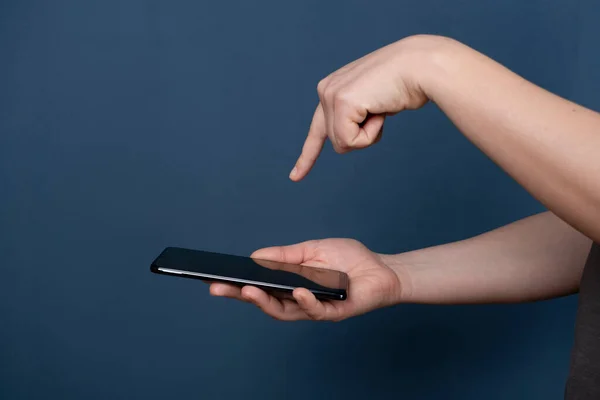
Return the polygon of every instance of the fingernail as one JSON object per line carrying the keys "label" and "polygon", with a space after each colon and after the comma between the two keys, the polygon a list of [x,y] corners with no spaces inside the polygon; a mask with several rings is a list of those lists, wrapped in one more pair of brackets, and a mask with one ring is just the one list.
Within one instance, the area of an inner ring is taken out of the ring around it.
{"label": "fingernail", "polygon": [[297,176],[296,175],[298,171],[297,167],[295,165],[290,174],[290,178],[291,177]]}

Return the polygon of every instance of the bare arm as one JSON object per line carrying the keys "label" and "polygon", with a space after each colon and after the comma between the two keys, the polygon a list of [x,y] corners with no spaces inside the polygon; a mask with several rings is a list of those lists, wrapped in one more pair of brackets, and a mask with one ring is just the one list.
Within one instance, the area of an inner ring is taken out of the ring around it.
{"label": "bare arm", "polygon": [[384,262],[397,272],[403,285],[401,302],[450,304],[523,302],[547,299],[575,293],[578,289],[583,268],[592,241],[551,213],[545,212],[522,220],[467,240],[396,255],[383,255]]}
{"label": "bare arm", "polygon": [[247,286],[242,288],[221,283],[212,283],[210,290],[212,295],[234,298],[254,304],[272,317],[282,320],[341,320],[380,308],[400,303],[455,304],[520,302],[540,300],[566,295],[577,291],[584,264],[591,245],[590,240],[548,211],[467,240],[396,255],[385,255],[373,253],[357,241],[346,239],[328,239],[304,242],[289,246],[273,247],[259,250],[253,254],[255,258],[345,271],[351,279],[347,301],[318,301],[309,290],[299,288],[294,290],[294,301],[277,298],[255,287]]}
{"label": "bare arm", "polygon": [[444,111],[464,135],[552,211],[537,215],[467,240],[397,255],[376,255],[355,241],[333,239],[308,242],[282,248],[263,249],[256,253],[258,258],[343,270],[350,278],[348,301],[341,302],[320,302],[308,290],[296,289],[293,294],[296,302],[280,301],[253,287],[239,288],[218,284],[211,285],[211,293],[251,302],[276,318],[290,320],[300,319],[339,320],[401,302],[450,304],[475,303],[521,302],[546,299],[576,292],[592,239],[600,243],[600,114],[552,94],[520,77],[489,58],[453,40],[434,36],[415,36],[388,45],[341,68],[318,83],[319,101],[302,152],[289,177],[295,181],[303,179],[312,168],[326,140],[330,140],[335,150],[342,153],[367,147],[378,142],[386,117],[403,111],[417,109],[432,100]]}
{"label": "bare arm", "polygon": [[428,97],[436,103],[465,135],[469,139],[532,194],[558,216],[591,238],[600,242],[600,114],[559,97],[525,80],[489,58],[455,41],[449,40],[447,44],[430,53],[428,78],[424,79],[422,86]]}
{"label": "bare arm", "polygon": [[410,109],[417,109],[432,99],[470,140],[556,215],[589,237],[600,242],[600,114],[559,97],[527,81],[491,59],[461,43],[443,37],[422,35],[407,38],[380,49],[344,67],[325,78],[318,84],[319,102],[301,155],[291,175],[292,180],[301,180],[312,167],[326,139],[330,139],[335,150],[342,153],[370,146],[378,141],[386,116]]}

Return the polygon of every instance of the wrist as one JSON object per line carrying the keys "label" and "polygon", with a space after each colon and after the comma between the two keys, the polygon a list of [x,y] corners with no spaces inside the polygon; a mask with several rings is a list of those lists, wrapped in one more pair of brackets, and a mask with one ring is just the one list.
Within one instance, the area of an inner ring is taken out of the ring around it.
{"label": "wrist", "polygon": [[454,81],[455,75],[461,69],[456,67],[464,63],[464,59],[468,56],[467,46],[453,39],[447,37],[432,35],[415,35],[401,40],[407,48],[411,49],[411,56],[414,61],[413,66],[414,75],[413,80],[419,90],[423,92],[427,98],[435,102],[439,92],[446,86]]}
{"label": "wrist", "polygon": [[413,298],[414,288],[413,280],[411,274],[411,266],[403,260],[402,254],[391,255],[385,254],[378,254],[384,265],[394,272],[399,282],[399,289],[392,300],[393,304],[410,303],[412,298]]}

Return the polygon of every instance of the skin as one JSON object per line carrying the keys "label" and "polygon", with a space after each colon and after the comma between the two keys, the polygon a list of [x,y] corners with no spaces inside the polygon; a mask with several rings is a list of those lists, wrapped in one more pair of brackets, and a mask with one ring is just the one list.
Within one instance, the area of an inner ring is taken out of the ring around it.
{"label": "skin", "polygon": [[258,250],[252,257],[346,271],[350,278],[350,294],[345,302],[320,302],[306,289],[294,290],[294,300],[279,300],[254,287],[238,288],[222,284],[211,284],[210,294],[234,298],[255,304],[266,313],[280,320],[312,319],[337,321],[379,308],[401,303],[451,304],[536,301],[577,292],[586,256],[593,240],[600,243],[600,114],[557,96],[527,81],[486,56],[452,39],[437,36],[419,35],[400,40],[354,61],[323,79],[317,86],[320,101],[315,112],[302,152],[289,178],[298,182],[309,173],[326,141],[330,141],[338,154],[369,147],[379,141],[386,118],[406,110],[415,110],[432,100],[466,137],[550,210],[467,240],[396,255],[376,254],[357,242],[349,239],[329,239]]}

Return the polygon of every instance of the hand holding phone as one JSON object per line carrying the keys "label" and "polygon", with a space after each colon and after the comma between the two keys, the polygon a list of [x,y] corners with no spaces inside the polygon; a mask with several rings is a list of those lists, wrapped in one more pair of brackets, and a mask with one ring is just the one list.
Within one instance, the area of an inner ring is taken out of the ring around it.
{"label": "hand holding phone", "polygon": [[320,270],[333,270],[345,272],[348,277],[348,292],[346,301],[320,300],[311,291],[301,287],[293,290],[293,299],[281,299],[264,290],[251,285],[241,287],[224,283],[212,283],[210,289],[212,295],[232,298],[251,303],[275,319],[288,321],[299,320],[325,320],[338,321],[376,309],[399,303],[401,298],[401,273],[391,266],[385,264],[386,257],[372,252],[358,241],[347,239],[325,239],[305,242],[289,246],[265,248],[257,251],[250,256],[256,259],[270,260],[262,265],[273,268],[280,263],[284,263],[287,268],[303,273],[320,283],[327,284],[325,274],[313,271],[312,267],[316,267]]}
{"label": "hand holding phone", "polygon": [[167,247],[154,261],[151,266],[151,271],[156,273],[181,277],[199,279],[209,282],[220,282],[241,287],[251,285],[259,288],[281,298],[290,298],[295,288],[305,288],[318,298],[322,300],[345,300],[347,295],[348,277],[346,273],[330,269],[323,269],[266,260],[174,247]]}

